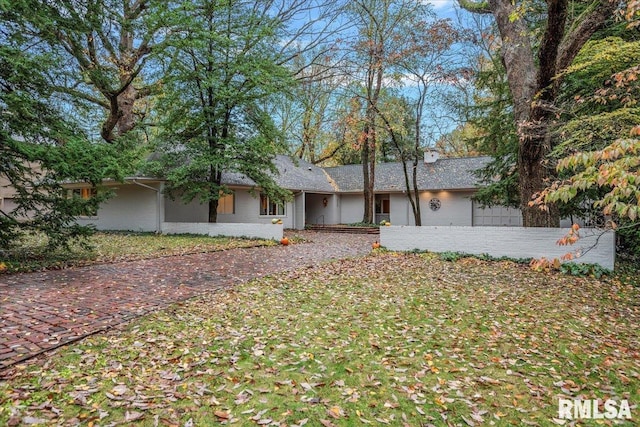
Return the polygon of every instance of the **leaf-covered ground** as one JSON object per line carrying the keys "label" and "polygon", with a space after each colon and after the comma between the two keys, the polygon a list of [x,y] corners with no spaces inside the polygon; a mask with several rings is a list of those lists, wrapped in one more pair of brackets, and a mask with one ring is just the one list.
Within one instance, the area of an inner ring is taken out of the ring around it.
{"label": "leaf-covered ground", "polygon": [[22,272],[46,269],[66,268],[72,266],[81,266],[100,263],[137,260],[167,256],[180,255],[226,250],[235,248],[271,245],[275,245],[275,242],[267,240],[201,236],[195,235],[159,235],[151,233],[99,232],[91,236],[86,243],[90,246],[86,247],[79,244],[72,245],[70,250],[61,249],[51,252],[46,246],[47,240],[42,235],[31,235],[26,238],[10,251],[4,255],[0,252],[0,260],[6,267],[5,272]]}
{"label": "leaf-covered ground", "polygon": [[[509,262],[487,262],[469,258],[447,263],[430,254],[404,255],[381,253],[249,282],[230,291],[214,293],[133,322],[123,329],[95,336],[24,365],[7,370],[0,385],[0,424],[103,425],[132,424],[190,426],[227,424],[288,426],[431,425],[556,425],[559,397],[628,399],[635,406],[640,400],[640,339],[637,328],[640,323],[639,289],[613,280],[603,281],[534,272]],[[634,421],[640,420],[640,408],[632,406]],[[577,425],[597,425],[588,421]]]}

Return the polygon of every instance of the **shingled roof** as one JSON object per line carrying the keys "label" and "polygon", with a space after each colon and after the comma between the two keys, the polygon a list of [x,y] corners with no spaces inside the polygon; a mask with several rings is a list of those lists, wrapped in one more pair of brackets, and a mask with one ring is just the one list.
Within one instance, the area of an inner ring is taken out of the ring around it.
{"label": "shingled roof", "polygon": [[[467,157],[465,158],[448,158],[440,159],[433,163],[425,163],[421,161],[418,165],[418,184],[419,190],[449,190],[474,189],[479,185],[478,180],[473,172],[483,167],[490,161],[490,157]],[[393,192],[405,190],[404,175],[401,162],[394,163],[381,163],[376,165],[374,191],[379,192]],[[340,192],[363,192],[363,176],[362,165],[346,165],[342,166],[324,168],[326,172],[335,182]],[[409,172],[411,175],[411,167],[409,166]]]}
{"label": "shingled roof", "polygon": [[[325,173],[323,169],[303,160],[298,159],[294,162],[291,157],[283,155],[278,155],[274,160],[274,164],[279,172],[279,174],[274,176],[275,181],[280,187],[291,190],[300,190],[324,193],[325,192],[335,192],[338,190],[333,183],[330,177]],[[250,186],[256,185],[253,181],[244,175],[237,173],[223,173],[222,182],[227,185]]]}
{"label": "shingled roof", "polygon": [[[321,168],[303,160],[292,160],[289,156],[278,155],[273,162],[280,173],[274,177],[279,186],[291,190],[299,190],[317,192],[363,192],[363,176],[362,165],[349,165]],[[420,190],[442,190],[473,189],[478,186],[478,181],[473,172],[485,166],[489,161],[490,157],[469,157],[465,158],[448,158],[440,159],[433,163],[420,162],[418,166],[418,185]],[[379,192],[393,192],[405,190],[404,176],[401,163],[381,163],[376,165],[375,184],[374,191]],[[228,185],[253,186],[254,182],[245,176],[237,173],[224,173],[222,182]]]}

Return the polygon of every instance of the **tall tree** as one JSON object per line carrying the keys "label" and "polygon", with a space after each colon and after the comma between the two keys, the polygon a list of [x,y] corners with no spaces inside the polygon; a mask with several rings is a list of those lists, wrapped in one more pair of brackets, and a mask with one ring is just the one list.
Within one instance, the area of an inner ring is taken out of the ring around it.
{"label": "tall tree", "polygon": [[289,194],[278,188],[273,178],[276,171],[272,163],[275,154],[284,147],[282,137],[274,123],[263,107],[267,99],[286,90],[293,82],[291,71],[282,65],[285,61],[282,52],[272,47],[280,43],[283,25],[271,1],[225,0],[201,0],[178,3],[167,8],[166,19],[172,29],[165,43],[171,56],[164,85],[165,94],[160,107],[165,111],[164,132],[160,137],[158,151],[162,155],[156,165],[156,173],[165,175],[169,180],[168,189],[172,194],[179,194],[186,203],[196,198],[209,206],[209,222],[216,222],[218,202],[222,194],[230,191],[222,184],[222,173],[236,172],[251,178],[261,190],[282,201]]}
{"label": "tall tree", "polygon": [[326,54],[318,56],[313,52],[307,55],[301,54],[294,61],[294,69],[299,70],[296,75],[297,84],[291,88],[291,93],[283,94],[278,100],[278,106],[274,110],[278,115],[289,145],[295,156],[315,164],[323,162],[333,157],[343,145],[331,143],[335,141],[333,127],[338,119],[337,112],[342,94],[341,87],[346,81],[345,77],[339,73],[333,63],[335,59],[332,55]]}
{"label": "tall tree", "polygon": [[349,3],[346,10],[357,32],[357,37],[351,47],[353,51],[351,77],[361,81],[361,91],[355,94],[364,98],[364,119],[362,129],[361,159],[364,183],[364,207],[363,222],[374,223],[374,208],[375,196],[374,191],[376,156],[378,141],[377,123],[380,97],[386,83],[384,78],[389,77],[391,60],[393,62],[397,39],[402,37],[401,31],[402,23],[410,19],[421,3],[413,0],[357,0]]}
{"label": "tall tree", "polygon": [[[403,168],[406,194],[411,206],[415,224],[421,226],[420,196],[418,185],[418,165],[422,161],[425,144],[424,130],[425,126],[425,111],[429,105],[428,101],[438,99],[437,91],[448,85],[447,81],[465,77],[465,71],[458,68],[451,54],[451,46],[461,39],[461,35],[448,20],[436,20],[430,9],[418,3],[413,11],[400,25],[402,37],[395,37],[395,47],[391,67],[395,72],[405,80],[404,86],[408,94],[405,98],[411,117],[413,129],[410,133],[412,140],[409,144],[402,142],[402,138],[397,133],[389,118],[394,109],[386,108],[378,113],[386,126]],[[435,103],[430,106],[436,111]],[[432,113],[433,119],[437,113]]]}
{"label": "tall tree", "polygon": [[[501,53],[513,104],[514,119],[519,137],[517,164],[523,224],[527,226],[559,226],[559,211],[554,204],[544,210],[529,205],[529,201],[544,189],[553,172],[545,160],[552,148],[551,127],[555,117],[555,103],[562,80],[561,73],[570,65],[582,46],[613,16],[618,3],[607,0],[592,0],[578,15],[569,13],[570,0],[549,0],[543,5],[534,2],[531,6],[541,6],[540,10],[528,9],[524,2],[507,0],[489,0],[485,2],[475,2],[471,0],[459,0],[460,5],[469,11],[481,13],[492,13],[502,40]],[[539,39],[534,41],[528,22],[539,17]]]}
{"label": "tall tree", "polygon": [[105,141],[112,142],[118,137],[130,132],[143,117],[145,110],[139,108],[142,100],[151,94],[154,85],[143,72],[154,46],[155,39],[161,27],[158,21],[154,19],[154,10],[158,2],[151,0],[78,0],[73,2],[58,0],[17,0],[12,2],[10,14],[20,19],[12,19],[9,24],[25,36],[24,43],[32,50],[43,50],[58,57],[58,65],[48,72],[53,88],[70,106],[84,103],[87,109],[100,107],[103,118],[99,133]]}

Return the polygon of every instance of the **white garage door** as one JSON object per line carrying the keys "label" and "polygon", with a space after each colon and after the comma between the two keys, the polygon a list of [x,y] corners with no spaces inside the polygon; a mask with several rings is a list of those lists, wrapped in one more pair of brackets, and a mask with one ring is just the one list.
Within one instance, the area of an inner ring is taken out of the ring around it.
{"label": "white garage door", "polygon": [[499,206],[495,206],[490,208],[483,208],[474,201],[473,206],[473,226],[522,226],[522,220],[521,211],[517,209]]}

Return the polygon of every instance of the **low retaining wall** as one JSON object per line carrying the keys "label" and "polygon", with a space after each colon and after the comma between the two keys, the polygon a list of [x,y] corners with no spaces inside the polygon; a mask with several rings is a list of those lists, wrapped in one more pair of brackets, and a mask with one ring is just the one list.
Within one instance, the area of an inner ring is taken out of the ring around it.
{"label": "low retaining wall", "polygon": [[283,224],[265,224],[243,223],[176,223],[162,222],[162,234],[197,234],[213,236],[243,237],[280,240],[283,236]]}
{"label": "low retaining wall", "polygon": [[615,254],[615,232],[609,231],[604,233],[600,230],[583,228],[579,232],[581,237],[574,245],[562,246],[555,243],[567,233],[569,229],[547,228],[500,227],[462,227],[452,226],[448,227],[432,226],[390,226],[380,228],[380,244],[388,249],[397,251],[424,250],[435,252],[458,252],[478,255],[487,254],[494,257],[527,258],[539,258],[544,257],[548,259],[558,258],[567,253],[583,253],[580,257],[573,259],[572,262],[597,264],[610,270],[614,270]]}

